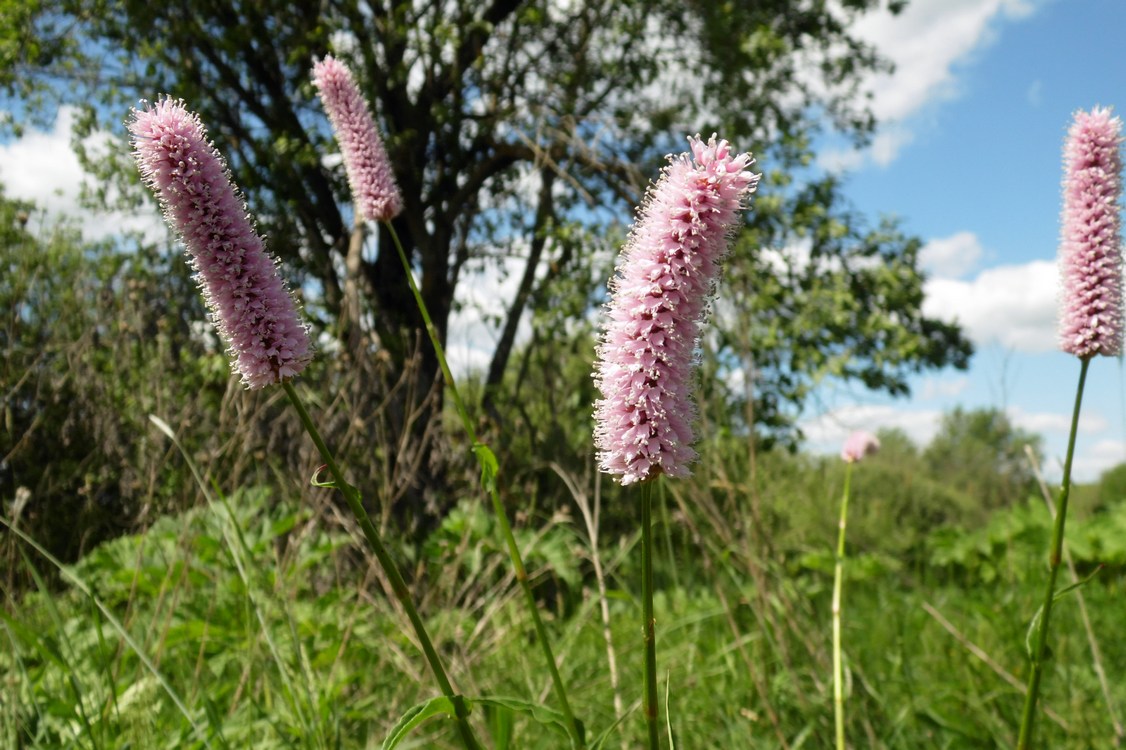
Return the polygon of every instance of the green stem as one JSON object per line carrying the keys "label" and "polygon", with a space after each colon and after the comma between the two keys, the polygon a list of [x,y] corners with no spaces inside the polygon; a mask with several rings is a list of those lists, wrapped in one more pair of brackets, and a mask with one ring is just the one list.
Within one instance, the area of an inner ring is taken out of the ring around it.
{"label": "green stem", "polygon": [[648,745],[651,750],[660,750],[658,715],[658,701],[656,667],[655,621],[653,599],[654,589],[652,555],[653,549],[651,508],[652,504],[652,486],[656,480],[648,480],[641,483],[642,525],[642,556],[643,560],[642,585],[643,608],[644,614],[643,634],[645,646],[645,661],[644,676],[645,680],[644,709],[648,732]]}
{"label": "green stem", "polygon": [[364,508],[358,491],[347,482],[333,455],[324,442],[292,383],[283,380],[282,384],[302,423],[328,467],[336,486],[343,494],[352,512],[358,521],[371,549],[382,567],[391,585],[393,592],[409,618],[421,647],[442,692],[453,704],[459,733],[467,750],[481,750],[467,720],[469,710],[462,696],[455,693],[439,657],[430,639],[399,569],[387,550]]}
{"label": "green stem", "polygon": [[466,433],[473,445],[475,454],[482,469],[482,483],[490,497],[491,504],[501,530],[517,580],[522,589],[553,685],[554,691],[565,719],[573,745],[580,750],[585,749],[585,740],[573,713],[531,586],[522,557],[505,510],[500,500],[494,470],[486,466],[484,455],[492,456],[491,451],[479,440],[467,409],[459,393],[437,332],[416,282],[409,261],[396,231],[390,222],[384,222],[398,254],[409,285],[425,325],[428,336],[434,349],[448,389]]}
{"label": "green stem", "polygon": [[1017,746],[1018,750],[1029,750],[1032,740],[1036,706],[1042,680],[1050,618],[1055,596],[1056,580],[1062,557],[1066,518],[1070,489],[1070,478],[1083,392],[1090,359],[1085,357],[1082,361],[1076,394],[1063,475],[1054,525],[1049,558],[1049,576],[1039,624],[1030,656],[1031,668],[1022,716]]}
{"label": "green stem", "polygon": [[836,750],[845,750],[845,724],[841,638],[841,605],[848,503],[850,492],[850,484],[853,462],[848,461],[840,510],[838,541],[837,547],[832,602],[833,689],[836,741]]}

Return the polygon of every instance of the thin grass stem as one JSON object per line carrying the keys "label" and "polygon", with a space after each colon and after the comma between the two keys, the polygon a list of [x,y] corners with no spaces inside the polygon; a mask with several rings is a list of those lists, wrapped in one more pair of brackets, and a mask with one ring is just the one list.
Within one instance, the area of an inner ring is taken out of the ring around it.
{"label": "thin grass stem", "polygon": [[[1126,735],[1126,731],[1118,717],[1114,700],[1107,677],[1100,648],[1086,604],[1086,599],[1081,588],[1076,588],[1074,592],[1092,656],[1094,670],[1097,676],[1115,736],[1116,747],[1121,746]],[[1042,475],[1035,452],[1030,445],[1026,444],[1025,451],[1050,515],[1055,518],[1056,508],[1047,485]],[[1078,584],[1080,579],[1069,549],[1064,547],[1064,560],[1068,567],[1072,584]]]}
{"label": "thin grass stem", "polygon": [[438,335],[413,274],[409,261],[398,235],[391,222],[384,222],[401,261],[407,280],[425,325],[426,331],[436,354],[448,390],[482,471],[482,484],[489,496],[495,516],[500,527],[516,578],[523,591],[528,610],[549,671],[554,691],[574,746],[580,750],[585,747],[584,734],[573,713],[528,577],[521,553],[514,537],[507,514],[500,500],[496,480],[498,469],[495,457],[491,450],[479,440],[468,411],[461,397]]}
{"label": "thin grass stem", "polygon": [[[251,557],[251,551],[232,508],[225,495],[216,489],[214,494],[196,463],[169,425],[162,418],[150,414],[149,419],[165,436],[169,438],[180,453],[212,512],[222,519],[222,534],[232,561],[245,590],[248,624],[251,610],[258,623],[272,658],[277,668],[286,700],[306,735],[314,733],[304,708],[300,701],[290,672],[274,638],[265,613],[257,595],[257,585],[252,580],[243,556]],[[299,649],[299,643],[294,639],[294,650]],[[310,681],[306,679],[305,690],[309,690]],[[312,702],[311,694],[307,694],[308,701]]]}
{"label": "thin grass stem", "polygon": [[832,633],[833,691],[836,746],[837,750],[845,750],[846,746],[841,633],[841,611],[847,518],[851,476],[854,462],[850,461],[846,465],[844,488],[840,508],[839,526],[834,576],[834,584],[832,600]]}
{"label": "thin grass stem", "polygon": [[479,750],[480,746],[468,722],[469,710],[462,696],[455,693],[439,656],[434,647],[397,565],[387,550],[364,508],[358,491],[347,482],[331,451],[327,447],[292,383],[284,380],[283,386],[303,425],[329,469],[337,489],[341,491],[358,522],[371,549],[385,572],[395,595],[410,621],[425,657],[443,694],[449,699],[454,707],[458,731],[467,750]]}
{"label": "thin grass stem", "polygon": [[1030,653],[1031,667],[1020,727],[1017,746],[1018,750],[1029,750],[1032,742],[1037,702],[1043,674],[1051,612],[1056,594],[1056,581],[1061,562],[1070,489],[1071,471],[1084,387],[1090,361],[1090,357],[1081,359],[1081,368],[1076,393],[1057,511],[1054,523],[1049,558],[1049,576],[1039,621]]}
{"label": "thin grass stem", "polygon": [[644,675],[645,687],[643,704],[648,733],[648,747],[652,750],[660,750],[658,712],[658,700],[656,666],[655,622],[653,598],[654,593],[652,556],[653,550],[652,525],[652,488],[654,481],[643,481],[640,486],[642,513],[641,525],[642,547],[642,563],[643,633],[645,649],[645,664]]}

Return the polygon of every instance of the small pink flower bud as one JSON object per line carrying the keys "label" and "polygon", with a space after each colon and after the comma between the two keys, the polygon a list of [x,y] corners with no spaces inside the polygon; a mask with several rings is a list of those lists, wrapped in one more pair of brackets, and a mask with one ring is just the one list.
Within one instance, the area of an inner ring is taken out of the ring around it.
{"label": "small pink flower bud", "polygon": [[876,453],[880,447],[879,439],[870,433],[863,431],[854,431],[846,440],[841,451],[841,458],[848,463],[858,462],[867,456]]}

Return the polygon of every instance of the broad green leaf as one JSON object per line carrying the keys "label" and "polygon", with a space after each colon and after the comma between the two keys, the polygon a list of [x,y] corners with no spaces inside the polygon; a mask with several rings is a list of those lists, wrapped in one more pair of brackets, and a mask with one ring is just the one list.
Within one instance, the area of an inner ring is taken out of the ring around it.
{"label": "broad green leaf", "polygon": [[412,707],[402,716],[382,743],[381,750],[391,750],[396,747],[416,728],[429,719],[440,714],[451,716],[455,715],[454,705],[448,696],[437,696]]}
{"label": "broad green leaf", "polygon": [[590,747],[590,750],[601,750],[614,731],[621,725],[623,721],[633,713],[637,706],[628,710],[601,733],[595,741]]}
{"label": "broad green leaf", "polygon": [[499,471],[499,465],[495,455],[488,446],[479,442],[474,444],[473,451],[477,458],[478,462],[481,467],[481,485],[490,493],[496,490],[496,481]]}
{"label": "broad green leaf", "polygon": [[[499,696],[475,698],[471,704],[505,710],[515,713],[525,715],[541,725],[555,730],[565,735],[570,736],[566,719],[562,713],[542,705],[519,699]],[[580,735],[585,735],[584,728],[581,722],[577,722]]]}

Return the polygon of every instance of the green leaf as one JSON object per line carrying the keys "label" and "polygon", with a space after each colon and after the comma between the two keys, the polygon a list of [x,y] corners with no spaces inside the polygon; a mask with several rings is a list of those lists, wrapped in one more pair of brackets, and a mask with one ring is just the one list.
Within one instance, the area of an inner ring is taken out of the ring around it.
{"label": "green leaf", "polygon": [[1034,664],[1037,661],[1034,642],[1040,627],[1044,608],[1042,604],[1037,610],[1030,623],[1026,636],[1026,651],[1029,658]]}
{"label": "green leaf", "polygon": [[[515,713],[524,714],[539,724],[555,730],[570,737],[567,721],[563,714],[555,710],[542,705],[519,699],[495,696],[474,699],[471,704],[497,709],[505,710]],[[581,722],[576,721],[580,735],[586,735]]]}
{"label": "green leaf", "polygon": [[481,483],[483,488],[490,493],[496,491],[496,481],[499,471],[499,465],[495,455],[487,445],[478,442],[473,445],[473,451],[477,458],[478,462],[481,467]]}
{"label": "green leaf", "polygon": [[328,468],[328,464],[322,464],[315,469],[313,474],[310,479],[310,484],[315,487],[332,488],[337,488],[336,481],[330,480],[326,482],[319,479],[320,475]]}
{"label": "green leaf", "polygon": [[[211,748],[210,739],[195,720],[191,712],[171,684],[111,610],[95,595],[85,580],[76,574],[70,566],[66,566],[41,545],[22,530],[12,524],[10,520],[0,516],[0,525],[5,526],[8,530],[34,549],[52,564],[68,582],[88,598],[100,611],[113,628],[163,688],[165,692],[191,726],[194,735],[202,741],[205,747]],[[224,748],[228,746],[225,739],[221,734],[216,738]]]}
{"label": "green leaf", "polygon": [[297,524],[299,514],[297,512],[288,514],[281,518],[275,521],[271,525],[271,533],[273,537],[281,536],[291,531]]}
{"label": "green leaf", "polygon": [[443,695],[435,697],[412,707],[402,716],[385,739],[381,746],[381,750],[391,750],[396,747],[416,728],[429,719],[440,714],[451,716],[455,715],[454,705],[449,697]]}
{"label": "green leaf", "polygon": [[639,704],[636,704],[634,707],[624,713],[612,724],[602,732],[591,746],[589,750],[602,750],[606,742],[612,734],[622,722],[634,712]]}
{"label": "green leaf", "polygon": [[[1042,622],[1044,608],[1042,604],[1033,617],[1026,635],[1026,651],[1031,661],[1036,662],[1034,644],[1034,640]],[[1053,604],[1069,593],[1078,589],[1092,580],[1101,570],[1103,566],[1099,565],[1090,575],[1076,582],[1057,591],[1053,596],[1052,600]],[[1046,646],[1044,657],[1045,662],[1051,658],[1051,648]]]}
{"label": "green leaf", "polygon": [[1056,592],[1053,598],[1053,602],[1059,601],[1064,596],[1072,591],[1076,590],[1085,585],[1095,577],[1102,569],[1103,565],[1100,564],[1090,575]]}

